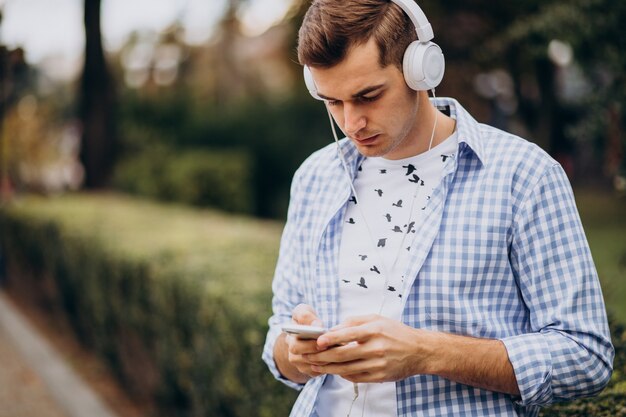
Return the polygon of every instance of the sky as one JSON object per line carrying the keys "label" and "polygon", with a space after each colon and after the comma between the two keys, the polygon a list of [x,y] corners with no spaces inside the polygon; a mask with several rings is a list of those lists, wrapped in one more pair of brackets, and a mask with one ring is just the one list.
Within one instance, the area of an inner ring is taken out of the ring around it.
{"label": "sky", "polygon": [[[0,0],[0,7],[3,13],[3,19],[0,25],[0,43],[13,47],[21,46],[25,49],[27,62],[44,67],[55,78],[72,78],[81,66],[84,43],[83,22],[83,0]],[[185,40],[192,44],[201,44],[209,38],[216,24],[222,16],[228,0],[102,0],[101,20],[105,48],[113,51],[118,49],[133,30],[145,30],[162,31],[179,18],[185,29]],[[292,0],[251,0],[240,13],[244,33],[252,36],[260,34],[285,15]]]}

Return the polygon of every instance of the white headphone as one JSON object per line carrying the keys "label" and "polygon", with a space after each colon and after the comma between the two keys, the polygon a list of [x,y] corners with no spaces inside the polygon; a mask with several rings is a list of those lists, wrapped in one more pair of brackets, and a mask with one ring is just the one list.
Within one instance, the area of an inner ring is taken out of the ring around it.
{"label": "white headphone", "polygon": [[[418,91],[432,90],[439,85],[443,77],[445,69],[445,60],[440,47],[431,41],[434,36],[432,28],[421,8],[412,0],[391,0],[405,12],[415,27],[418,39],[408,46],[403,57],[403,72],[406,84],[412,89]],[[307,88],[312,96],[318,100],[323,100],[317,93],[317,89],[309,67],[304,65],[304,77]]]}

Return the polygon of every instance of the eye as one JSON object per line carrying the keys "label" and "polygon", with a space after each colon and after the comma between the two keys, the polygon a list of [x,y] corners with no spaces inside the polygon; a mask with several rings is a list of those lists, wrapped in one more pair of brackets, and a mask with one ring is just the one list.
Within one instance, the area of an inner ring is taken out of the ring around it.
{"label": "eye", "polygon": [[326,103],[330,106],[336,106],[342,103],[341,102],[340,100],[327,100]]}
{"label": "eye", "polygon": [[361,101],[366,103],[373,102],[380,98],[382,94],[381,92],[380,94],[379,94],[372,96],[362,96],[358,99]]}

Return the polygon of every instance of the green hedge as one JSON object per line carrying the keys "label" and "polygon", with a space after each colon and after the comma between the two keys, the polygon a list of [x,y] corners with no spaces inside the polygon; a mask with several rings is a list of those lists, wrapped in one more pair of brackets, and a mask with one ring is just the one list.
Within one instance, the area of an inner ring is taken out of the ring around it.
{"label": "green hedge", "polygon": [[194,210],[172,205],[161,205],[118,195],[74,195],[50,199],[30,197],[0,211],[1,243],[6,255],[9,286],[28,294],[51,314],[70,321],[82,342],[104,357],[130,393],[137,398],[155,401],[164,416],[272,416],[287,415],[296,394],[273,379],[260,359],[271,306],[271,280],[282,225],[272,222],[264,222],[202,210]]}
{"label": "green hedge", "polygon": [[113,186],[120,190],[138,195],[199,206],[209,206],[230,212],[251,213],[255,208],[252,186],[252,160],[246,152],[231,150],[188,149],[184,150],[166,148],[161,145],[157,145],[149,150],[127,156],[116,165],[113,180]]}
{"label": "green hedge", "polygon": [[[0,210],[0,242],[7,258],[9,286],[28,295],[53,316],[69,320],[82,341],[102,355],[133,396],[156,401],[163,416],[287,416],[296,394],[272,379],[260,358],[270,310],[271,281],[282,224],[172,205],[159,204],[115,194],[101,195],[81,194],[48,199],[28,197]],[[626,330],[613,322],[611,326],[617,351],[614,374],[609,387],[599,397],[551,407],[541,413],[545,416],[591,416],[626,415]]]}

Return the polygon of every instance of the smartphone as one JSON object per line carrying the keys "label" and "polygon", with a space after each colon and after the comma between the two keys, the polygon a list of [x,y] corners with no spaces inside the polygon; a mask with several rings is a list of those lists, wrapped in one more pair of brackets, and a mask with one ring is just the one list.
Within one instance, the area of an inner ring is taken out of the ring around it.
{"label": "smartphone", "polygon": [[322,327],[296,324],[286,324],[282,326],[283,332],[290,334],[296,335],[298,339],[309,340],[314,340],[323,334],[327,332],[327,329]]}

